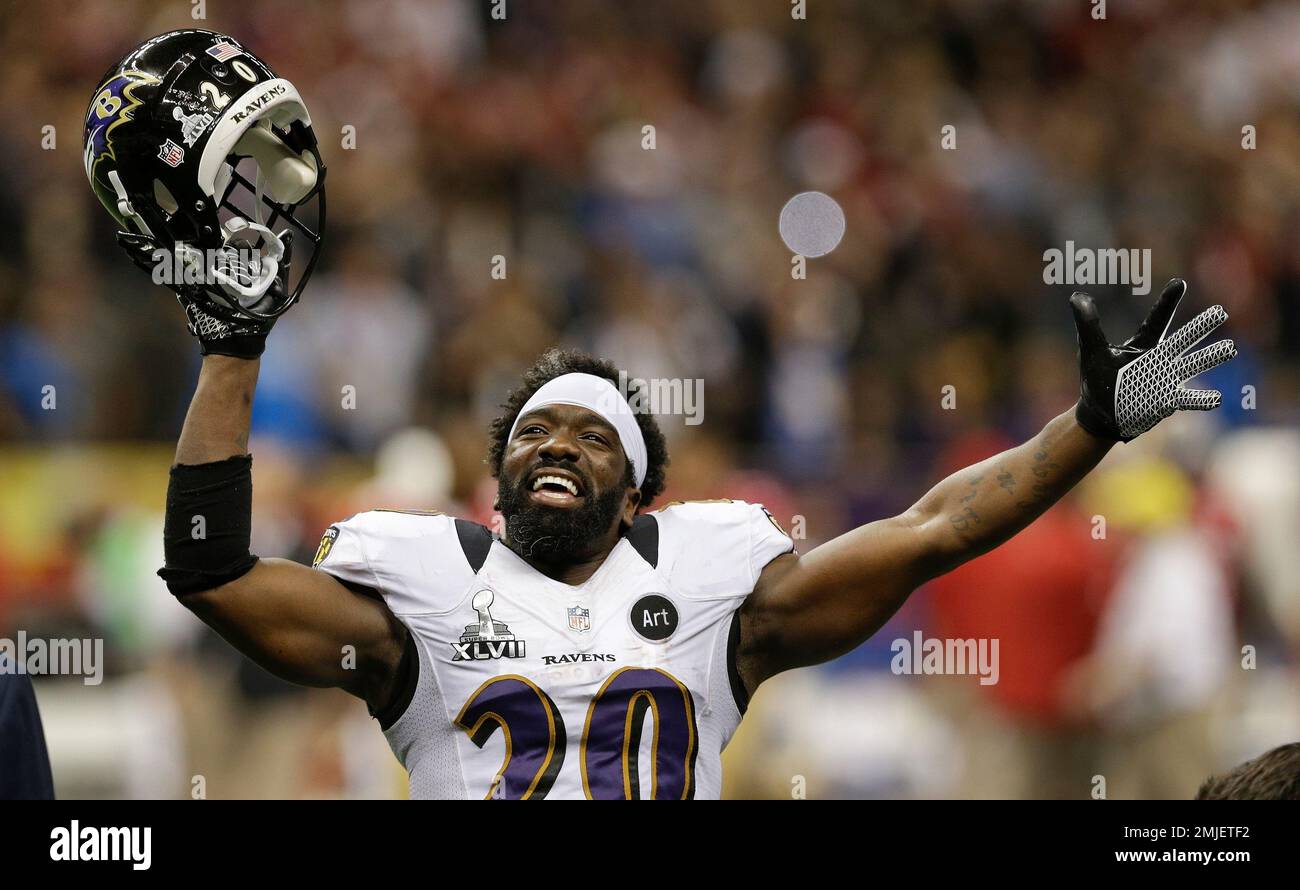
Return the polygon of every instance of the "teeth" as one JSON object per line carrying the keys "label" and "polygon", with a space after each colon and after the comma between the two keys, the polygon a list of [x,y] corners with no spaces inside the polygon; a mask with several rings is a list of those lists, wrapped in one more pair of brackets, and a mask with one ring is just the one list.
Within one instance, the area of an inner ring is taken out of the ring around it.
{"label": "teeth", "polygon": [[557,476],[546,475],[538,477],[533,484],[532,490],[537,491],[547,484],[553,484],[560,485],[572,495],[576,497],[578,494],[577,486],[569,479]]}

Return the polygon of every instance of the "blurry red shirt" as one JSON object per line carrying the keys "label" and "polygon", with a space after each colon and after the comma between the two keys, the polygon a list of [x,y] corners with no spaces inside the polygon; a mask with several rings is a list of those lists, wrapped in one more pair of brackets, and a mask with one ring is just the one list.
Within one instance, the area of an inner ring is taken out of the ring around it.
{"label": "blurry red shirt", "polygon": [[1051,725],[1065,721],[1064,682],[1072,666],[1092,649],[1100,610],[1113,575],[1118,542],[1092,539],[1090,522],[1067,507],[1056,506],[1006,544],[928,584],[927,597],[932,617],[930,634],[942,638],[999,638],[999,681],[992,686],[980,686],[1000,707],[1016,716]]}

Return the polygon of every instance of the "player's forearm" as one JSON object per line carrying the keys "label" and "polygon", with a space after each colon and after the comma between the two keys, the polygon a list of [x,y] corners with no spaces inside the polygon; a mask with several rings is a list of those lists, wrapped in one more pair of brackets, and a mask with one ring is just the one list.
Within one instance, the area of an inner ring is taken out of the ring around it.
{"label": "player's forearm", "polygon": [[247,454],[251,408],[259,361],[210,354],[204,358],[198,384],[186,417],[169,477],[163,528],[165,565],[159,572],[173,594],[181,597],[223,586],[249,572],[258,560],[250,553],[252,498],[251,458]]}
{"label": "player's forearm", "polygon": [[1022,445],[999,454],[949,476],[926,494],[913,510],[922,518],[921,529],[929,541],[927,576],[939,575],[996,547],[1017,534],[1062,497],[1103,459],[1115,442],[1094,437],[1076,422],[1074,408],[1051,420],[1037,436]]}
{"label": "player's forearm", "polygon": [[247,453],[252,404],[260,363],[258,359],[243,359],[220,355],[209,355],[204,358],[196,391],[189,407],[176,450],[175,463],[194,465],[222,460]]}

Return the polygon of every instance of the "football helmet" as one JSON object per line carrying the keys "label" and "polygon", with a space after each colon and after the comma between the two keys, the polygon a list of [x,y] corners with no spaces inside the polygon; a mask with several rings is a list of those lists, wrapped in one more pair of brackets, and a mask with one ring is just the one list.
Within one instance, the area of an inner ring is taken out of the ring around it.
{"label": "football helmet", "polygon": [[[108,70],[89,103],[84,130],[84,166],[93,191],[121,228],[119,242],[143,269],[167,261],[174,269],[197,268],[203,272],[168,284],[187,302],[210,317],[230,323],[266,322],[280,315],[299,298],[317,261],[325,222],[324,168],[307,109],[297,89],[234,38],[207,30],[187,29],[165,33],[144,42]],[[299,250],[299,270],[290,270],[291,246]]]}

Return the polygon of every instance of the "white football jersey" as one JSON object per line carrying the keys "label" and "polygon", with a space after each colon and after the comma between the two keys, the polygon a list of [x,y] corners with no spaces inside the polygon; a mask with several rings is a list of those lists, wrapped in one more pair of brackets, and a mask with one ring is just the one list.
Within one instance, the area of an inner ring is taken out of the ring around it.
{"label": "white football jersey", "polygon": [[741,719],[746,700],[733,666],[739,607],[768,561],[795,548],[763,507],[736,501],[678,503],[640,517],[591,578],[576,587],[551,579],[531,567],[481,525],[448,516],[376,510],[360,514],[327,530],[315,566],[350,584],[372,588],[410,630],[417,668],[391,712],[378,715],[391,747],[409,774],[412,798],[717,798],[721,791],[721,753]]}

